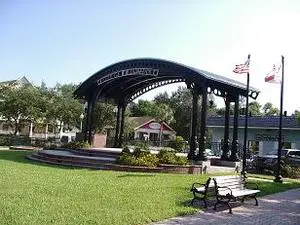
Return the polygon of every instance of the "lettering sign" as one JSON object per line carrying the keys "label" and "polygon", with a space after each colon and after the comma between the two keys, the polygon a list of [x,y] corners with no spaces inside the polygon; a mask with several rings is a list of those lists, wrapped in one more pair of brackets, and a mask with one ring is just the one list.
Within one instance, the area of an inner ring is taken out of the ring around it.
{"label": "lettering sign", "polygon": [[125,69],[114,72],[102,77],[96,81],[96,82],[98,86],[108,81],[115,79],[119,77],[135,75],[148,76],[158,76],[159,72],[159,69],[147,68],[132,68],[128,69]]}
{"label": "lettering sign", "polygon": [[149,124],[149,128],[156,130],[159,130],[161,127],[162,126],[158,123],[156,122],[152,122]]}
{"label": "lettering sign", "polygon": [[[260,133],[255,135],[255,140],[258,141],[278,141],[278,135],[273,135]],[[282,140],[284,140],[284,136],[282,134]]]}

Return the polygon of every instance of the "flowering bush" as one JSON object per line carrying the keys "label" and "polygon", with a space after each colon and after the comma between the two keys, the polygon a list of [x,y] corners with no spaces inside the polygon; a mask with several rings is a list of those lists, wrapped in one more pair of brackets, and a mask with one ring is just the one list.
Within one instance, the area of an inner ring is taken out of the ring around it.
{"label": "flowering bush", "polygon": [[158,166],[160,164],[168,164],[183,165],[187,165],[188,163],[187,157],[183,157],[177,156],[176,157],[175,152],[169,151],[165,149],[161,150],[159,154],[155,155],[150,153],[150,151],[141,150],[140,148],[136,148],[132,154],[126,146],[122,151],[122,152],[121,156],[117,159],[117,163],[121,164],[137,166],[141,166],[154,167]]}

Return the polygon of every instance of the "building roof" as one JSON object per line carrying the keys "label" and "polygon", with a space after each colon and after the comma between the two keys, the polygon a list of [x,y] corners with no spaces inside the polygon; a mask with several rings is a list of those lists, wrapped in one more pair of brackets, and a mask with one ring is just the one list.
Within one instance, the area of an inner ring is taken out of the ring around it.
{"label": "building roof", "polygon": [[[141,128],[145,125],[152,122],[158,122],[157,120],[152,117],[128,117],[129,122],[135,123],[134,124],[135,128],[134,128],[135,130]],[[170,131],[174,131],[175,133],[174,129],[173,129],[165,122],[163,122],[163,125],[169,129]]]}
{"label": "building roof", "polygon": [[24,76],[20,77],[19,78],[14,80],[4,81],[0,82],[0,85],[12,85],[10,86],[17,85],[22,85],[31,84],[28,79]]}
{"label": "building roof", "polygon": [[[279,116],[252,116],[248,117],[248,127],[251,128],[256,128],[277,129],[279,125]],[[282,119],[282,128],[289,129],[300,129],[300,124],[297,123],[296,116],[283,116]],[[207,126],[210,127],[223,127],[225,123],[225,117],[223,116],[209,116],[211,117],[207,117]],[[238,123],[239,127],[244,127],[245,123],[245,116],[239,116]],[[230,116],[230,126],[234,125],[233,124],[233,116]]]}
{"label": "building roof", "polygon": [[138,127],[142,125],[147,123],[148,122],[155,119],[152,118],[154,117],[128,117],[128,121],[132,123],[134,123],[135,126]]}

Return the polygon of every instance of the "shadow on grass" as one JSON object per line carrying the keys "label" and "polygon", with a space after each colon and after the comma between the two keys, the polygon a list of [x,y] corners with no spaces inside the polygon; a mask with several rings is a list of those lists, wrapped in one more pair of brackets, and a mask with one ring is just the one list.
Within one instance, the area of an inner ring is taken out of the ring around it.
{"label": "shadow on grass", "polygon": [[18,150],[0,150],[0,160],[5,160],[19,163],[26,164],[36,165],[62,169],[86,169],[84,168],[75,167],[71,167],[60,165],[50,164],[36,161],[30,160],[24,157],[27,155],[30,155],[34,153],[34,151]]}
{"label": "shadow on grass", "polygon": [[129,174],[118,175],[117,177],[121,178],[128,177],[153,177],[157,175],[155,174],[146,174],[148,173],[142,174],[134,174],[136,173],[131,174],[127,173]]}

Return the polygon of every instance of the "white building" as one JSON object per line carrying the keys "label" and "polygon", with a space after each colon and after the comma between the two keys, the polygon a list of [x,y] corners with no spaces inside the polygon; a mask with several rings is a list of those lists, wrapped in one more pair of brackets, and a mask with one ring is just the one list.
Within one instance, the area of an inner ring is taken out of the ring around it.
{"label": "white building", "polygon": [[173,140],[175,137],[176,133],[168,124],[164,122],[160,122],[150,117],[129,117],[129,122],[133,123],[135,125],[134,132],[134,139],[144,140],[153,141],[160,141],[160,135],[161,137],[161,141],[169,140]]}

